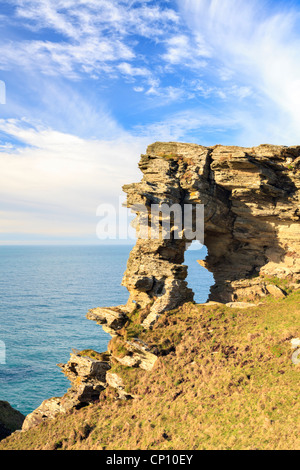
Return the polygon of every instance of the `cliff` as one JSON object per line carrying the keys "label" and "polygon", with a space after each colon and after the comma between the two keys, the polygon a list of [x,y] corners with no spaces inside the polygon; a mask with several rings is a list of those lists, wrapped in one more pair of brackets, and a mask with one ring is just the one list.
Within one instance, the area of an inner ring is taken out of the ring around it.
{"label": "cliff", "polygon": [[[45,420],[98,401],[110,389],[114,389],[117,399],[133,399],[135,394],[127,391],[127,385],[119,373],[120,367],[151,372],[159,358],[169,354],[176,349],[177,340],[154,341],[149,332],[157,325],[161,316],[193,300],[193,293],[186,283],[187,267],[183,265],[185,251],[191,242],[193,234],[208,247],[208,255],[203,264],[214,276],[215,282],[205,309],[221,306],[237,308],[255,306],[270,296],[284,299],[287,293],[300,288],[300,171],[300,147],[289,147],[265,145],[253,148],[215,146],[208,148],[196,144],[171,143],[153,143],[141,157],[139,166],[143,174],[141,182],[123,186],[127,196],[127,206],[136,213],[137,242],[130,254],[123,282],[129,292],[128,304],[106,308],[97,307],[88,311],[87,318],[100,324],[112,337],[105,354],[89,350],[72,352],[69,363],[59,365],[71,382],[71,388],[64,396],[44,401],[41,406],[25,419],[23,430],[27,430]],[[187,222],[190,208],[203,207],[203,234],[197,231],[197,214],[190,218],[190,226]],[[171,213],[159,211],[163,207],[177,209]],[[158,228],[157,237],[151,237],[153,226]]]}

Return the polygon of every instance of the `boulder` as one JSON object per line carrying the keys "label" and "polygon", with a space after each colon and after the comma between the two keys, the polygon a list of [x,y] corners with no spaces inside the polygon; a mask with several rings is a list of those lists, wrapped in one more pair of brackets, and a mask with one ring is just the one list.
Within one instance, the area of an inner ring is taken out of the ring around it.
{"label": "boulder", "polygon": [[271,285],[267,285],[266,288],[269,294],[276,298],[284,298],[286,297],[286,293],[279,287],[273,284],[269,284]]}
{"label": "boulder", "polygon": [[16,410],[6,401],[0,401],[0,441],[14,432],[21,429],[25,418],[23,414]]}
{"label": "boulder", "polygon": [[99,307],[89,310],[86,316],[87,319],[95,321],[102,326],[104,330],[113,336],[119,330],[124,326],[128,319],[128,318],[124,310],[122,310],[123,305],[119,307],[113,307],[109,308]]}

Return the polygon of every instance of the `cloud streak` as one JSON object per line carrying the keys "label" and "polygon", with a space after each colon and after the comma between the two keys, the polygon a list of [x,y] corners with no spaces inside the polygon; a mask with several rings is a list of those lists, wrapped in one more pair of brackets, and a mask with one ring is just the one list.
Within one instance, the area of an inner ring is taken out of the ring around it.
{"label": "cloud streak", "polygon": [[[29,70],[38,70],[47,75],[62,75],[71,79],[79,79],[83,75],[89,75],[95,78],[102,74],[117,74],[120,70],[120,66],[128,61],[143,61],[143,55],[136,52],[137,38],[149,38],[153,41],[159,41],[162,37],[175,29],[179,19],[175,11],[169,8],[143,1],[105,0],[89,1],[61,0],[54,2],[50,0],[12,0],[11,4],[15,5],[15,19],[21,21],[23,28],[31,30],[38,37],[48,31],[46,35],[47,39],[34,39],[17,41],[3,42],[1,46],[0,67],[7,70],[14,67],[23,67]],[[143,68],[147,67],[147,73],[143,74],[146,79],[153,75],[145,57]],[[53,34],[60,35],[59,41]],[[137,70],[142,68],[131,66]]]}
{"label": "cloud streak", "polygon": [[[182,13],[193,34],[201,31],[211,49],[216,69],[229,71],[229,76],[233,77],[241,86],[255,91],[251,109],[245,109],[232,103],[230,111],[245,124],[245,131],[241,134],[241,138],[245,138],[246,133],[256,144],[261,139],[269,139],[275,143],[295,144],[299,137],[300,121],[299,109],[300,103],[300,64],[298,59],[300,47],[300,38],[297,28],[300,17],[300,9],[292,8],[287,9],[281,1],[270,9],[270,3],[251,0],[246,2],[239,0],[183,0],[180,4]],[[249,133],[248,122],[251,126],[251,137]],[[257,121],[255,126],[255,116]]]}

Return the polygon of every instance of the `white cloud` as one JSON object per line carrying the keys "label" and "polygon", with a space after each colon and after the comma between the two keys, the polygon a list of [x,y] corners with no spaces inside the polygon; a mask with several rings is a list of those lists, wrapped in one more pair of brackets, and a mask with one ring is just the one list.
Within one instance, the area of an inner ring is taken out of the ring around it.
{"label": "white cloud", "polygon": [[[1,44],[0,67],[8,70],[13,67],[23,67],[29,70],[36,70],[49,75],[59,74],[69,78],[78,79],[82,73],[95,77],[103,73],[114,73],[119,71],[132,75],[148,76],[152,74],[142,53],[136,54],[135,48],[138,43],[137,37],[147,38],[154,42],[175,28],[180,19],[174,10],[158,4],[154,5],[144,1],[104,0],[59,0],[55,2],[51,0],[12,0],[12,4],[16,5],[15,21],[22,21],[22,28],[28,28],[34,31],[37,36],[43,33],[47,38],[6,42]],[[53,34],[44,33],[46,29],[60,35],[61,39],[53,38]],[[139,66],[127,64],[133,60],[137,61]],[[141,67],[143,60],[146,64]]]}
{"label": "white cloud", "polygon": [[77,237],[96,238],[96,210],[99,204],[104,203],[113,204],[117,209],[123,185],[140,180],[141,174],[138,168],[139,157],[150,143],[157,141],[181,140],[190,132],[197,131],[198,143],[203,143],[203,137],[209,130],[222,131],[234,124],[230,117],[217,116],[198,109],[191,112],[189,110],[165,116],[162,120],[148,125],[136,126],[131,133],[125,131],[113,121],[110,116],[102,115],[103,120],[111,121],[112,132],[109,140],[104,138],[91,139],[80,137],[32,122],[27,119],[0,119],[0,130],[12,143],[6,144],[4,139],[0,160],[0,198],[1,202],[0,221],[0,235],[16,233],[32,236],[66,237],[70,240]]}
{"label": "white cloud", "polygon": [[222,113],[214,113],[201,108],[197,108],[193,110],[186,110],[164,116],[164,119],[161,120],[147,126],[136,126],[135,130],[135,134],[139,136],[145,137],[147,142],[160,141],[182,141],[182,139],[186,140],[187,136],[196,132],[197,136],[197,143],[201,145],[214,145],[207,142],[207,135],[210,131],[216,134],[226,131],[238,123],[233,118]]}
{"label": "white cloud", "polygon": [[166,53],[162,55],[162,58],[167,64],[172,66],[177,65],[194,68],[199,68],[204,67],[208,64],[204,58],[210,57],[210,51],[208,47],[205,47],[202,39],[199,35],[196,39],[183,34],[179,34],[165,40],[167,48]]}
{"label": "white cloud", "polygon": [[161,25],[164,25],[166,29],[169,24],[179,23],[179,17],[173,9],[165,7],[159,4],[151,5],[152,2],[141,0],[134,1],[120,0],[71,0],[58,0],[54,2],[51,0],[16,0],[12,2],[18,6],[17,11],[18,16],[31,22],[27,23],[27,27],[36,29],[49,28],[56,30],[66,36],[76,39],[90,35],[101,34],[103,30],[109,28],[111,32],[115,32],[124,35],[133,33],[151,37],[161,36],[163,32]]}
{"label": "white cloud", "polygon": [[123,43],[117,40],[92,38],[89,38],[77,44],[72,44],[64,42],[59,43],[47,41],[22,41],[17,45],[13,42],[9,42],[1,46],[0,66],[4,69],[9,69],[12,67],[24,68],[31,72],[35,70],[41,71],[44,75],[61,75],[67,78],[79,79],[80,73],[92,74],[104,72],[109,73],[116,69],[112,67],[113,62],[121,60],[130,60],[134,57],[134,53]]}
{"label": "white cloud", "polygon": [[[9,3],[18,6],[17,16],[11,18],[20,28],[20,37],[24,28],[28,28],[33,39],[2,41],[0,63],[3,69],[21,71],[24,89],[35,99],[33,108],[26,97],[14,106],[6,104],[7,116],[18,115],[19,119],[0,119],[0,131],[8,136],[1,144],[0,164],[1,230],[6,233],[17,232],[46,235],[94,234],[97,221],[95,215],[96,208],[100,202],[116,202],[123,184],[141,179],[137,164],[140,155],[152,141],[186,140],[208,145],[223,143],[250,146],[268,142],[288,145],[298,143],[300,123],[300,36],[295,26],[299,18],[299,9],[279,9],[282,3],[248,0],[177,0],[180,15],[171,8],[172,2],[121,0],[14,0]],[[96,79],[106,73],[110,79],[96,86],[100,95],[113,77],[122,77],[123,81],[130,82],[135,93],[144,93],[143,109],[137,111],[139,125],[134,125],[132,119],[125,130],[102,102],[106,98],[74,83],[83,77]],[[161,108],[172,104],[169,110]],[[36,114],[40,121],[32,120]]]}
{"label": "white cloud", "polygon": [[223,100],[229,100],[233,97],[241,101],[249,97],[253,94],[252,88],[248,86],[239,86],[235,84],[231,85],[226,84],[221,86],[213,86],[206,84],[204,80],[191,80],[191,88],[196,96],[201,96],[206,99],[210,99],[213,97],[217,97]]}
{"label": "white cloud", "polygon": [[127,76],[132,77],[140,76],[145,77],[151,77],[151,74],[149,70],[144,67],[135,67],[131,65],[132,64],[125,62],[121,62],[117,67],[121,73]]}
{"label": "white cloud", "polygon": [[0,130],[12,136],[25,146],[5,149],[0,153],[0,163],[1,233],[19,232],[28,234],[81,236],[95,236],[97,223],[96,210],[100,203],[118,204],[118,197],[122,194],[122,185],[140,178],[137,163],[141,152],[145,150],[146,142],[142,139],[133,139],[129,134],[113,141],[83,139],[70,134],[66,134],[50,129],[36,128],[23,121],[9,120],[0,120]]}
{"label": "white cloud", "polygon": [[231,92],[238,98],[243,98],[254,92],[251,109],[242,108],[233,102],[229,111],[243,117],[242,124],[245,130],[241,138],[246,136],[249,142],[249,130],[247,126],[251,127],[253,143],[260,143],[259,139],[268,140],[276,143],[295,144],[299,138],[300,118],[298,110],[300,106],[300,65],[299,61],[300,37],[297,28],[297,23],[300,17],[300,10],[292,7],[286,8],[280,3],[271,5],[270,2],[235,0],[181,0],[178,4],[193,34],[200,32],[211,47],[213,52],[213,57],[217,70],[230,70],[229,76],[222,77],[230,80],[230,75],[234,75],[237,82]]}

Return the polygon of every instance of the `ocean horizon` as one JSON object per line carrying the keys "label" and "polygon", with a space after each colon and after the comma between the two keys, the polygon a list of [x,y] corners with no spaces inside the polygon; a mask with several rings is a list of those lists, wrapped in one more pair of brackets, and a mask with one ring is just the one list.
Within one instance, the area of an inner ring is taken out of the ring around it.
{"label": "ocean horizon", "polygon": [[[8,401],[14,408],[26,415],[39,406],[44,400],[54,396],[62,396],[70,387],[70,383],[56,365],[67,362],[72,349],[94,349],[100,352],[106,351],[108,342],[111,338],[99,325],[86,319],[86,314],[89,309],[101,306],[114,306],[125,304],[128,299],[128,291],[121,284],[130,251],[134,245],[0,245],[0,343],[6,347],[0,363],[0,400]],[[200,250],[188,250],[185,255],[185,263],[188,267],[188,283],[195,293],[194,300],[198,303],[206,302],[214,276],[198,264],[196,259],[204,259],[206,255],[206,247]]]}

